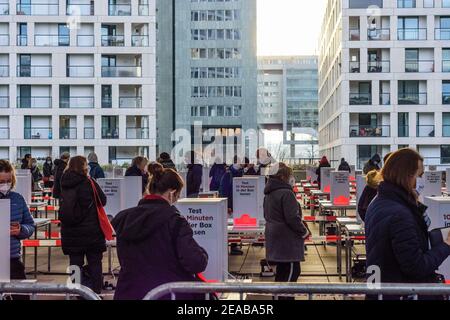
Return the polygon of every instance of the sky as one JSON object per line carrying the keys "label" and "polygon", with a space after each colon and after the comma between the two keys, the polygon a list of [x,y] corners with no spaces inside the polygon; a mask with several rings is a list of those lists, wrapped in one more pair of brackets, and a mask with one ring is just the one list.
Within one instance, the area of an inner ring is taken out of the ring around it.
{"label": "sky", "polygon": [[317,53],[318,42],[324,10],[327,0],[257,0],[258,12],[258,55],[311,55]]}

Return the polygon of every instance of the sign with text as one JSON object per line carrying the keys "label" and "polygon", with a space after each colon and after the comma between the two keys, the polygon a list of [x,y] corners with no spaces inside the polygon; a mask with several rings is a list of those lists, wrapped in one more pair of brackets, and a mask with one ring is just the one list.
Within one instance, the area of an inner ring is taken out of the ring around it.
{"label": "sign with text", "polygon": [[[446,197],[425,197],[424,203],[428,208],[427,213],[431,221],[431,224],[429,228],[429,231],[436,229],[445,228],[450,228],[450,198]],[[444,275],[446,280],[450,280],[450,257],[440,266],[438,273]]]}
{"label": "sign with text", "polygon": [[121,211],[127,209],[137,206],[139,201],[142,199],[142,178],[131,176],[129,177],[110,179],[100,179],[97,181],[100,187],[101,187],[107,198],[107,202],[105,209],[107,215],[114,217]]}
{"label": "sign with text", "polygon": [[264,225],[265,223],[263,209],[264,196],[265,180],[265,176],[245,176],[243,177],[233,179],[233,218],[238,219],[245,215],[247,215],[252,218],[256,218],[257,225]]}
{"label": "sign with text", "polygon": [[10,209],[10,200],[0,200],[0,282],[9,282],[10,278],[10,223],[11,225],[10,216],[11,218]]}
{"label": "sign with text", "polygon": [[28,205],[32,202],[32,177],[30,172],[29,174],[25,175],[17,175],[16,178],[16,182],[15,191],[23,196],[23,197]]}
{"label": "sign with text", "polygon": [[321,191],[326,192],[330,192],[331,186],[331,172],[335,170],[333,168],[323,167],[321,169],[320,167],[321,173],[321,178],[320,176],[321,182],[320,180]]}
{"label": "sign with text", "polygon": [[330,199],[334,205],[348,205],[350,202],[349,176],[349,171],[334,171],[330,173],[331,175]]}
{"label": "sign with text", "polygon": [[196,242],[207,251],[209,259],[207,268],[203,275],[209,280],[223,282],[227,280],[228,276],[228,228],[227,223],[228,219],[227,206],[227,199],[182,199],[177,202],[176,206],[180,212],[186,219],[192,228]]}
{"label": "sign with text", "polygon": [[122,191],[123,189],[122,196],[122,210],[128,209],[137,206],[139,202],[142,198],[142,177],[136,176],[129,176],[123,178],[122,182],[123,186]]}
{"label": "sign with text", "polygon": [[306,170],[306,180],[310,181],[311,183],[316,182],[318,178],[316,172],[317,168],[316,167],[308,166]]}
{"label": "sign with text", "polygon": [[423,178],[424,188],[421,193],[420,196],[422,202],[425,197],[440,197],[442,194],[442,177],[443,173],[440,171],[429,171],[424,173]]}

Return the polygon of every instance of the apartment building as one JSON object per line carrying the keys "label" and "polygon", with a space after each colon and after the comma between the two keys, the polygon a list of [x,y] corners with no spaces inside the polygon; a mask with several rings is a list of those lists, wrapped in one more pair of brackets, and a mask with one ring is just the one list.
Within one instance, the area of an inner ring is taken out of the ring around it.
{"label": "apartment building", "polygon": [[405,147],[416,148],[425,158],[426,165],[433,165],[443,168],[450,165],[450,77],[450,0],[333,0],[328,2],[323,23],[320,47],[319,70],[319,119],[320,153],[336,161],[343,157],[360,168],[375,152],[381,155]]}
{"label": "apartment building", "polygon": [[93,150],[97,153],[101,163],[118,163],[129,162],[135,155],[145,155],[154,158],[156,154],[156,82],[155,69],[156,41],[155,0],[108,0],[102,1],[80,0],[26,0],[8,1],[0,0],[0,157],[15,161],[30,152],[35,158],[57,157],[66,150],[73,155],[86,155]]}

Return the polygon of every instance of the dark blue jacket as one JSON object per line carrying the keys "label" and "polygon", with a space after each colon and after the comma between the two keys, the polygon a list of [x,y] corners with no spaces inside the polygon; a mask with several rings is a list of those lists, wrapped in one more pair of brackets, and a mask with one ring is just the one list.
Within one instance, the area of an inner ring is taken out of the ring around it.
{"label": "dark blue jacket", "polygon": [[210,186],[210,190],[213,191],[219,191],[220,185],[222,178],[226,171],[226,165],[224,164],[220,164],[214,163],[210,170],[209,176],[211,179]]}
{"label": "dark blue jacket", "polygon": [[429,250],[429,243],[428,228],[423,217],[426,207],[416,203],[412,196],[402,189],[388,182],[382,182],[378,189],[378,195],[372,202],[367,210],[365,222],[366,236],[367,266],[379,266],[381,273],[381,282],[388,283],[430,283],[435,282],[435,272],[439,267],[450,255],[450,246],[444,243]]}
{"label": "dark blue jacket", "polygon": [[192,165],[188,165],[188,170],[186,178],[186,187],[187,197],[191,197],[195,196],[195,197],[199,194],[202,183],[203,170],[203,166],[199,164],[190,164]]}
{"label": "dark blue jacket", "polygon": [[228,207],[229,209],[233,209],[233,179],[237,177],[243,177],[243,169],[239,169],[237,170],[231,166],[230,167],[223,176],[220,184],[219,193],[220,197],[224,198],[228,198]]}
{"label": "dark blue jacket", "polygon": [[89,174],[90,177],[96,180],[105,178],[105,175],[103,170],[99,164],[95,162],[89,162],[88,166],[89,166],[90,169]]}
{"label": "dark blue jacket", "polygon": [[142,178],[142,193],[144,193],[147,187],[149,177],[147,173],[141,171],[136,165],[129,167],[126,171],[125,176],[141,176]]}

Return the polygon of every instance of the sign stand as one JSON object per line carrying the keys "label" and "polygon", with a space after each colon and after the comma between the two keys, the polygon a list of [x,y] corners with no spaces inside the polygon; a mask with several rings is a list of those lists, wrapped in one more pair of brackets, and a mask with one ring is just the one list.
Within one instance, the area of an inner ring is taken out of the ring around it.
{"label": "sign stand", "polygon": [[15,191],[23,196],[27,204],[31,204],[32,200],[32,177],[30,172],[28,169],[28,174],[26,175],[16,175],[16,182]]}
{"label": "sign stand", "polygon": [[99,179],[97,182],[107,197],[107,203],[105,207],[105,210],[108,216],[115,217],[120,211],[137,206],[139,201],[142,199],[142,177],[125,177],[121,179],[118,178],[114,179]]}
{"label": "sign stand", "polygon": [[424,184],[424,188],[420,196],[421,202],[426,197],[440,197],[442,194],[442,174],[444,174],[440,171],[429,171],[424,173],[423,178]]}
{"label": "sign stand", "polygon": [[245,176],[243,177],[233,179],[233,216],[235,220],[235,225],[238,226],[241,218],[246,215],[252,219],[249,221],[253,221],[257,224],[253,227],[264,225],[265,224],[263,208],[264,199],[265,177],[263,176]]}
{"label": "sign stand", "polygon": [[322,167],[321,169],[320,167],[321,173],[321,178],[320,176],[321,182],[320,180],[321,191],[324,192],[330,192],[331,186],[331,172],[335,170],[332,168],[326,167]]}
{"label": "sign stand", "polygon": [[10,216],[10,200],[0,200],[0,282],[10,282],[10,223],[11,225]]}
{"label": "sign stand", "polygon": [[333,205],[349,205],[350,201],[349,178],[349,172],[345,171],[335,171],[331,173],[331,182],[330,199]]}

